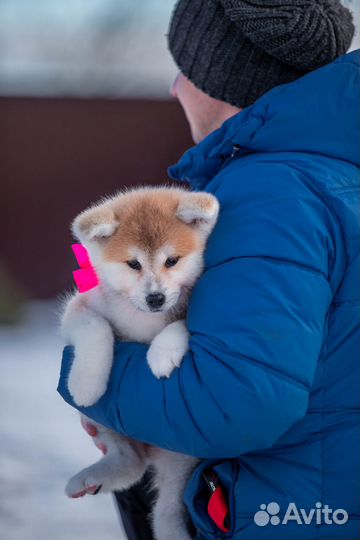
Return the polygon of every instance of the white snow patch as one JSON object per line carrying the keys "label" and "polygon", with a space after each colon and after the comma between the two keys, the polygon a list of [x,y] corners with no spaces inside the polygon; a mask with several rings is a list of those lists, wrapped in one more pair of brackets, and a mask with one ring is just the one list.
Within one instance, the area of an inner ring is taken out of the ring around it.
{"label": "white snow patch", "polygon": [[78,414],[62,400],[56,391],[60,366],[62,347],[55,310],[56,304],[52,302],[35,302],[26,308],[24,320],[20,325],[11,327],[0,326],[0,431],[1,435],[0,464],[0,540],[120,540],[125,538],[111,495],[87,496],[81,499],[71,500],[64,495],[64,488],[67,480],[80,469],[100,458],[100,453],[93,445],[90,438],[80,426]]}

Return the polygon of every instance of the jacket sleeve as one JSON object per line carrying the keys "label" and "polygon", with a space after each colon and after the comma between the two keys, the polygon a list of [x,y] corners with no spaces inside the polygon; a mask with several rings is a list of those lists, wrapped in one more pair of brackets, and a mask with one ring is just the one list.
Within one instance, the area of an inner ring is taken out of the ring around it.
{"label": "jacket sleeve", "polygon": [[[95,420],[133,438],[158,446],[204,458],[231,457],[247,452],[269,447],[293,424],[304,415],[307,409],[309,388],[312,382],[323,338],[323,330],[332,295],[329,273],[334,265],[334,238],[339,234],[336,219],[321,197],[285,166],[258,165],[242,171],[241,186],[235,195],[229,191],[229,183],[233,181],[235,167],[230,165],[213,186],[221,205],[221,216],[209,242],[206,261],[208,267],[194,289],[189,307],[187,323],[191,335],[190,348],[180,367],[167,380],[156,380],[146,364],[146,345],[117,342],[113,370],[106,394],[93,406],[79,410]],[[66,386],[67,375],[74,353],[68,346],[64,352],[59,391],[66,401],[74,405]]]}

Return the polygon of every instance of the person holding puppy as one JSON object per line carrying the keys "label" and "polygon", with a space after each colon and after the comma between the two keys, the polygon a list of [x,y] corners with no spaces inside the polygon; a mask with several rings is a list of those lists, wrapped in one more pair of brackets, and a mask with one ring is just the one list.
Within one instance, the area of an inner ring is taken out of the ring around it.
{"label": "person holding puppy", "polygon": [[[125,342],[119,347],[106,393],[93,407],[76,407],[87,416],[117,432],[152,445],[202,458],[187,484],[184,499],[197,539],[337,538],[341,540],[359,538],[359,280],[359,51],[345,54],[355,33],[350,12],[337,0],[180,0],[173,11],[168,38],[170,50],[180,70],[171,92],[182,105],[196,144],[169,171],[172,179],[188,182],[193,189],[212,192],[220,202],[220,217],[206,248],[205,271],[192,292],[187,318],[190,347],[180,366],[169,378],[148,378],[147,346]],[[59,390],[65,400],[75,406],[66,384],[74,353],[65,348]],[[139,489],[128,500],[140,500]]]}

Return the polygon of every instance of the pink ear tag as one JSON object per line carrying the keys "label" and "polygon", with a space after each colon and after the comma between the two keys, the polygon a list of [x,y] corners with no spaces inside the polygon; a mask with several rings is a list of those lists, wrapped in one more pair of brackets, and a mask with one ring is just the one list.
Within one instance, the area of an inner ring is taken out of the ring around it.
{"label": "pink ear tag", "polygon": [[74,271],[73,274],[74,280],[77,286],[80,293],[83,293],[94,288],[99,285],[100,281],[90,260],[89,255],[85,247],[81,244],[73,244],[72,247],[75,257],[80,267],[80,269]]}

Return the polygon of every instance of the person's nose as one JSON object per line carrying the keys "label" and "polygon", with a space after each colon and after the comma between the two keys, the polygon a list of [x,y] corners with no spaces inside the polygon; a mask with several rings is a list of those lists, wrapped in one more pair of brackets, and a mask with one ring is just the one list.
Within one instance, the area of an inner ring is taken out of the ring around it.
{"label": "person's nose", "polygon": [[170,94],[172,97],[177,98],[177,83],[180,73],[178,73],[170,87]]}

